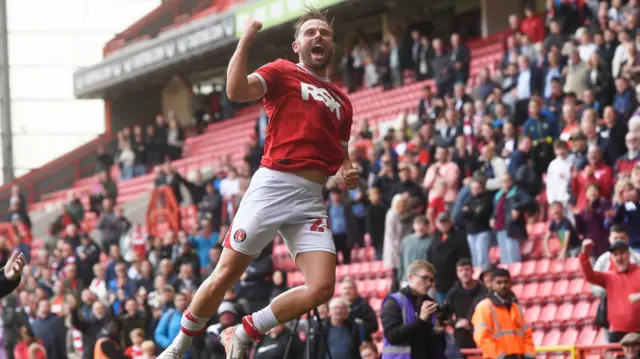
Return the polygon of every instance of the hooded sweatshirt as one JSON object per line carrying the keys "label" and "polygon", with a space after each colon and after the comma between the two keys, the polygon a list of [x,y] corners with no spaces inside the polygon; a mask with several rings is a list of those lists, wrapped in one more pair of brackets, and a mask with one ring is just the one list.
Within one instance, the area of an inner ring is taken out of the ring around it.
{"label": "hooded sweatshirt", "polygon": [[610,325],[609,330],[615,332],[640,332],[640,316],[636,315],[629,315],[629,313],[640,313],[640,300],[634,303],[630,303],[629,298],[630,293],[640,293],[640,268],[635,264],[630,263],[625,272],[619,272],[614,266],[607,272],[595,272],[590,264],[588,255],[581,253],[579,257],[582,270],[587,281],[605,288],[607,295],[608,304],[607,313]]}

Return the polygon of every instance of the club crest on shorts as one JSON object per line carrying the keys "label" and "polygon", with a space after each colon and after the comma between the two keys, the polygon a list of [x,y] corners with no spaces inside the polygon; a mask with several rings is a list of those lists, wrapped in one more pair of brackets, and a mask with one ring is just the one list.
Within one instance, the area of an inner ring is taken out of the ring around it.
{"label": "club crest on shorts", "polygon": [[241,243],[245,240],[247,236],[245,231],[241,229],[239,229],[234,232],[233,238],[236,242]]}

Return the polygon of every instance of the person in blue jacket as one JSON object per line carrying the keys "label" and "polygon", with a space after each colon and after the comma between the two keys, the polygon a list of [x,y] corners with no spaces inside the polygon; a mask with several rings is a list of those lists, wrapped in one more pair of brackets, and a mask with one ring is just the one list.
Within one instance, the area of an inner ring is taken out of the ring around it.
{"label": "person in blue jacket", "polygon": [[[154,332],[154,339],[160,349],[164,350],[169,346],[178,335],[181,329],[181,321],[183,313],[186,309],[188,304],[186,295],[182,293],[176,293],[174,300],[175,307],[167,310],[162,316]],[[185,357],[188,359],[190,350]]]}

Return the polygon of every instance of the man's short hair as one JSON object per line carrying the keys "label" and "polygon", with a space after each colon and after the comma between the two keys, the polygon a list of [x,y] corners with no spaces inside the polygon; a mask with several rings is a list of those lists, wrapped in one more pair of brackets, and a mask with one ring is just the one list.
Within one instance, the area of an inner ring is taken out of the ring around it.
{"label": "man's short hair", "polygon": [[418,223],[427,224],[428,226],[429,222],[425,215],[419,215],[414,218],[413,223],[416,224]]}
{"label": "man's short hair", "polygon": [[435,269],[433,265],[427,261],[423,260],[414,260],[408,267],[407,272],[410,274],[416,274],[419,270],[423,269],[429,272],[434,274],[436,273]]}
{"label": "man's short hair", "polygon": [[493,272],[494,279],[500,277],[504,277],[511,278],[510,273],[508,270],[501,268],[497,267]]}
{"label": "man's short hair", "polygon": [[327,12],[322,12],[310,6],[306,6],[306,10],[294,24],[293,27],[295,31],[294,38],[297,39],[300,33],[300,29],[304,23],[310,20],[320,20],[325,22],[332,28],[333,21],[329,21],[327,17]]}
{"label": "man's short hair", "polygon": [[568,145],[567,145],[566,141],[559,139],[555,141],[553,146],[555,150],[556,149],[568,149]]}
{"label": "man's short hair", "polygon": [[457,267],[469,266],[473,264],[469,258],[461,258],[461,259],[457,261],[456,266]]}
{"label": "man's short hair", "polygon": [[626,226],[623,224],[614,224],[610,229],[611,232],[620,233],[626,233]]}
{"label": "man's short hair", "polygon": [[339,297],[335,297],[330,300],[328,304],[329,309],[330,309],[336,305],[342,304],[343,305],[348,308],[348,303],[343,299]]}

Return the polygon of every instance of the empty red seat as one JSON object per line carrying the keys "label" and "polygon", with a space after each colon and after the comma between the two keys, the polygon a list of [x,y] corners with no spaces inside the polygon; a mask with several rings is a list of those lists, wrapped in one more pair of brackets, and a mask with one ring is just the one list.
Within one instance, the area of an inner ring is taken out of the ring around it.
{"label": "empty red seat", "polygon": [[542,277],[548,276],[549,274],[549,270],[551,265],[551,261],[547,258],[536,261],[535,274],[535,276]]}
{"label": "empty red seat", "polygon": [[582,328],[578,336],[575,343],[577,345],[593,345],[596,339],[597,331],[591,325],[587,325],[583,327]]}
{"label": "empty red seat", "polygon": [[538,323],[546,325],[552,323],[556,315],[557,309],[557,305],[554,303],[549,303],[543,307],[540,313],[540,315],[537,322]]}
{"label": "empty red seat", "polygon": [[594,344],[599,345],[607,344],[608,342],[608,338],[606,337],[604,329],[600,328],[598,332]]}
{"label": "empty red seat", "polygon": [[566,328],[563,332],[559,340],[559,345],[573,345],[576,343],[579,333],[575,328],[569,327],[571,328]]}
{"label": "empty red seat", "polygon": [[564,323],[570,320],[573,312],[574,307],[572,303],[568,302],[565,302],[558,307],[554,321],[560,323]]}
{"label": "empty red seat", "polygon": [[518,298],[524,301],[530,301],[536,298],[539,284],[540,283],[534,282],[530,283],[528,283],[524,285],[523,291],[521,296]]}
{"label": "empty red seat", "polygon": [[600,302],[600,298],[596,298],[596,299],[590,302],[590,307],[588,313],[588,317],[590,318],[594,318],[597,312]]}
{"label": "empty red seat", "polygon": [[524,313],[525,317],[525,322],[528,323],[535,323],[539,317],[541,310],[541,306],[536,304],[526,308]]}
{"label": "empty red seat", "polygon": [[514,284],[511,289],[517,298],[519,298],[521,297],[524,285],[522,284]]}
{"label": "empty red seat", "polygon": [[567,295],[569,286],[569,281],[565,279],[560,279],[562,280],[555,281],[553,286],[552,293],[553,297],[557,298],[561,298]]}
{"label": "empty red seat", "polygon": [[590,302],[589,302],[585,300],[582,300],[575,304],[570,320],[575,323],[577,323],[586,320],[589,316],[589,311],[591,306]]}
{"label": "empty red seat", "polygon": [[536,261],[527,261],[522,263],[521,276],[525,277],[526,278],[532,277],[535,272],[536,265]]}
{"label": "empty red seat", "polygon": [[564,270],[564,272],[570,275],[574,275],[579,273],[580,272],[580,268],[579,259],[576,257],[573,257],[565,259]]}
{"label": "empty red seat", "polygon": [[512,277],[513,278],[517,278],[521,276],[521,271],[523,262],[514,262],[508,266],[508,269]]}
{"label": "empty red seat", "polygon": [[585,282],[584,278],[580,277],[570,280],[568,288],[567,295],[574,297],[585,295],[589,294],[588,289],[586,292],[585,289]]}
{"label": "empty red seat", "polygon": [[541,329],[533,331],[532,336],[533,341],[535,346],[537,347],[542,345],[542,341],[545,335],[545,334],[544,330],[539,330]]}
{"label": "empty red seat", "polygon": [[546,347],[547,346],[555,346],[559,344],[560,338],[562,334],[559,329],[553,329],[546,333],[542,341],[542,346]]}
{"label": "empty red seat", "polygon": [[550,280],[548,280],[539,284],[538,288],[537,295],[538,298],[543,300],[548,298],[552,295],[553,291],[554,282]]}

